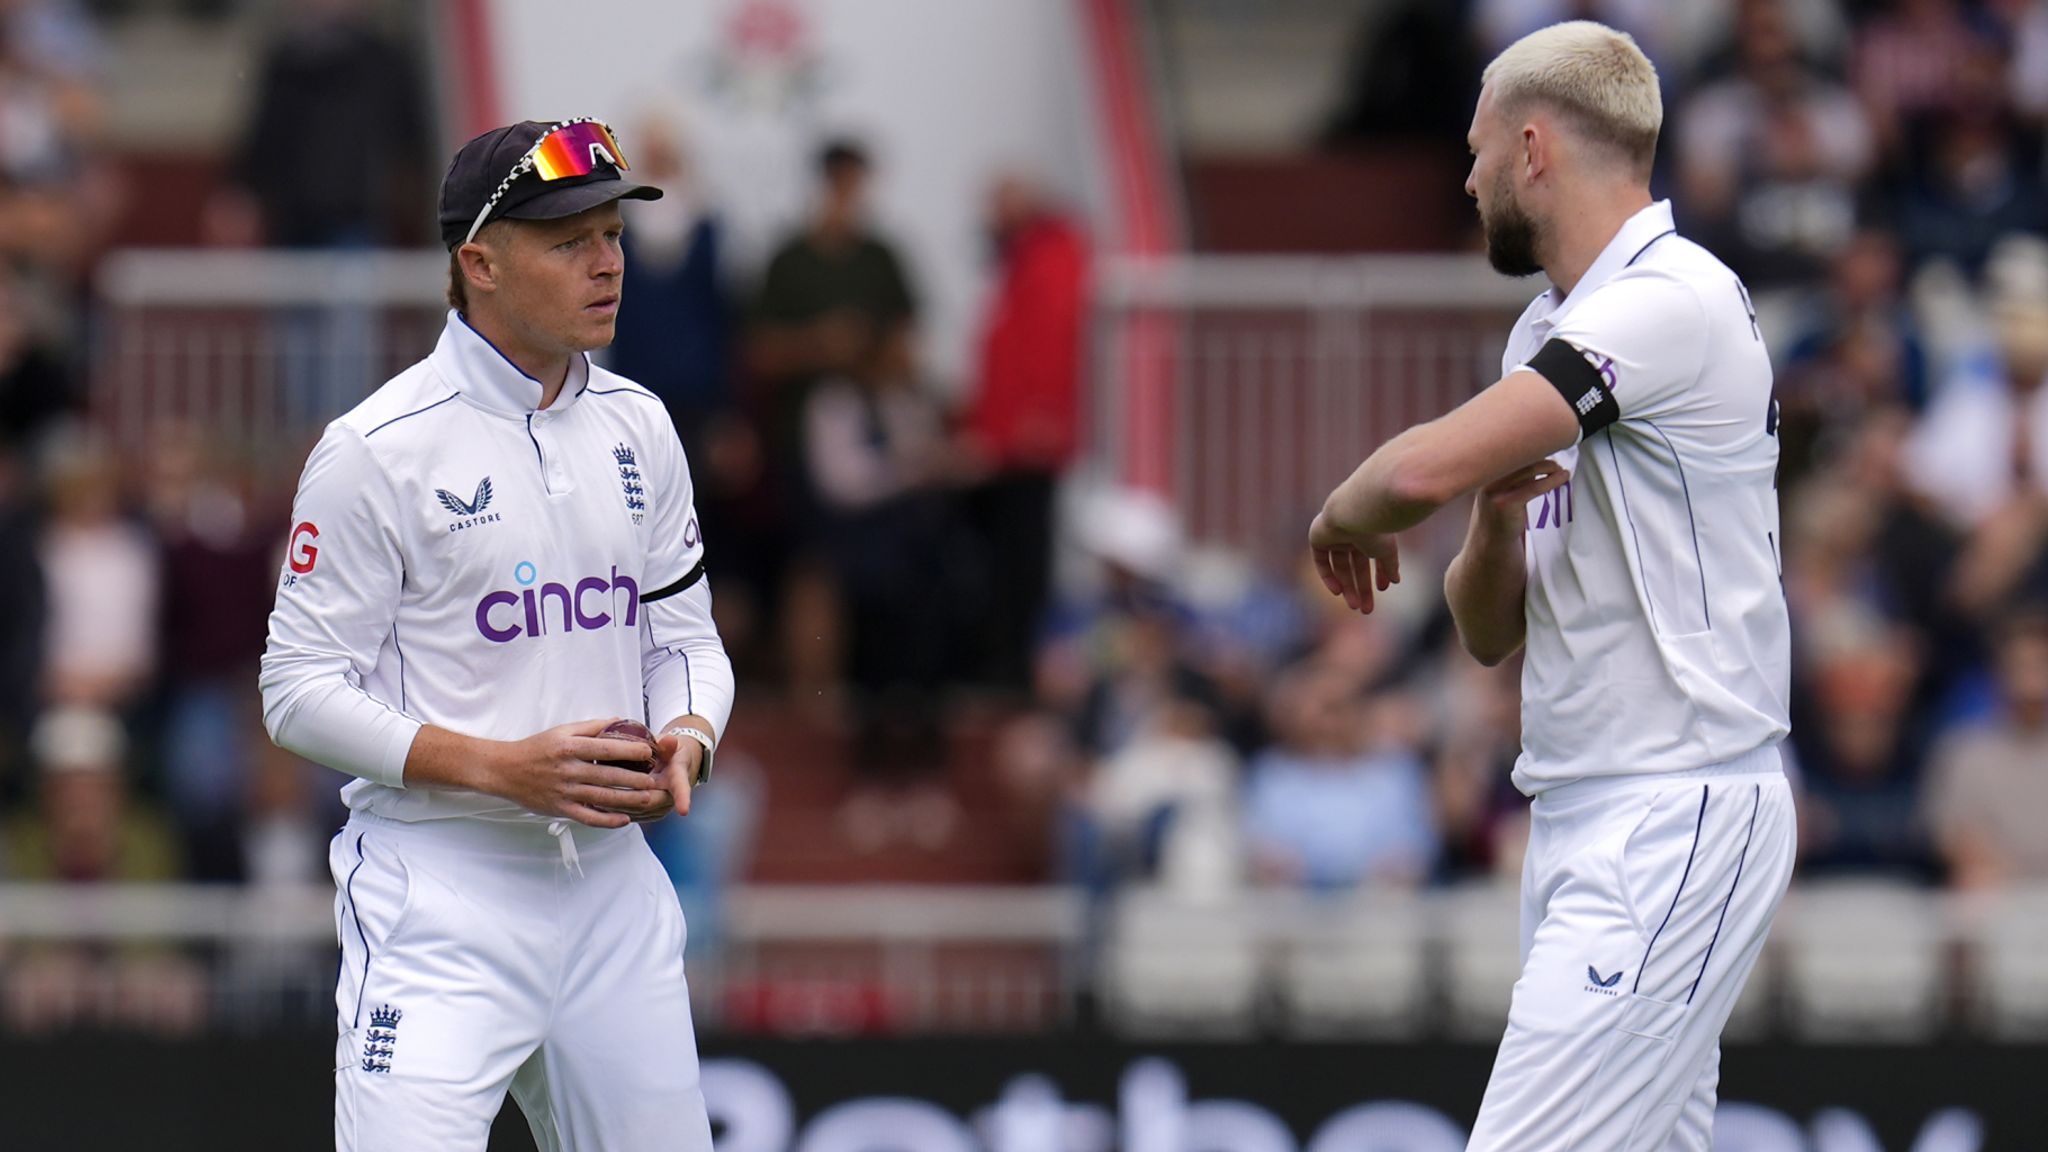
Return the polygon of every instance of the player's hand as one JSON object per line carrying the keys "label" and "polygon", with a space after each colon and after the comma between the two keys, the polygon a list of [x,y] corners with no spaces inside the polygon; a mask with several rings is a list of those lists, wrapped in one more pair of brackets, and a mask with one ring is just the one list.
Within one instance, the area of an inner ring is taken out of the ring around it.
{"label": "player's hand", "polygon": [[492,773],[493,793],[540,815],[564,817],[594,827],[619,828],[636,818],[665,816],[672,800],[668,792],[645,772],[603,764],[599,760],[652,762],[652,751],[640,741],[595,738],[614,718],[602,718],[562,725],[502,746],[506,751]]}
{"label": "player's hand", "polygon": [[1551,459],[1544,459],[1509,473],[1484,486],[1476,498],[1475,515],[1481,517],[1484,529],[1497,538],[1519,537],[1527,525],[1527,506],[1530,501],[1561,486],[1570,479],[1570,471]]}
{"label": "player's hand", "polygon": [[687,815],[690,809],[693,784],[705,753],[703,745],[692,739],[666,732],[657,737],[658,754],[653,775],[657,785],[666,789],[672,800],[672,808],[664,808],[661,816],[671,810],[678,815]]}
{"label": "player's hand", "polygon": [[1319,513],[1311,525],[1309,540],[1319,576],[1327,590],[1344,599],[1348,607],[1362,614],[1373,611],[1375,594],[1399,582],[1399,554],[1397,539],[1390,534],[1345,532],[1331,523],[1326,514]]}

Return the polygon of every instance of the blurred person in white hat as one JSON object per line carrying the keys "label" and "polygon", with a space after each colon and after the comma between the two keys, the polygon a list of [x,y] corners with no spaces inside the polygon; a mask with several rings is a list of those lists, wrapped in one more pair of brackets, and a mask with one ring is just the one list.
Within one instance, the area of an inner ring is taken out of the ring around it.
{"label": "blurred person in white hat", "polygon": [[80,432],[51,442],[43,456],[42,478],[47,510],[38,550],[48,600],[42,673],[44,697],[57,702],[121,710],[136,702],[156,672],[161,574],[160,556],[150,534],[124,514],[121,463],[105,445]]}
{"label": "blurred person in white hat", "polygon": [[1971,533],[1971,540],[1958,560],[1953,591],[1960,606],[1977,613],[1989,612],[2038,569],[2048,534],[2048,387],[2048,248],[2048,241],[2029,236],[2010,236],[1999,244],[1987,269],[1987,306],[1992,332],[1991,346],[1961,364],[1939,392],[1908,440],[1905,451],[1911,485],[1954,525]]}
{"label": "blurred person in white hat", "polygon": [[128,737],[120,719],[103,709],[66,705],[39,716],[30,736],[30,752],[38,768],[36,808],[13,821],[8,838],[10,875],[19,881],[49,880],[74,883],[161,881],[179,874],[175,840],[162,816],[132,802],[122,768],[128,752]]}
{"label": "blurred person in white hat", "polygon": [[[120,720],[102,709],[75,706],[53,709],[37,719],[29,743],[39,770],[35,807],[10,820],[6,844],[9,878],[15,882],[89,884],[165,882],[178,877],[178,851],[168,823],[158,814],[131,800],[123,768],[129,742]],[[9,964],[4,989],[6,1016],[11,1027],[31,1032],[83,1021],[179,1033],[194,1031],[204,1017],[204,990],[202,976],[188,958],[156,946],[138,945],[100,954],[70,943],[27,948]]]}

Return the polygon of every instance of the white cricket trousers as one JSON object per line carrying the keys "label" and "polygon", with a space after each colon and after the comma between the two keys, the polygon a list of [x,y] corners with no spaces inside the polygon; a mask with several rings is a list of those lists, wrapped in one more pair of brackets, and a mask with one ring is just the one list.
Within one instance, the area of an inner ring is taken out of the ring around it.
{"label": "white cricket trousers", "polygon": [[1544,791],[1535,798],[1521,890],[1521,976],[1514,987],[1508,1024],[1467,1152],[1705,1152],[1710,1148],[1722,1029],[1754,966],[1791,877],[1796,847],[1795,806],[1774,744],[1721,765],[1676,775],[1583,780]]}
{"label": "white cricket trousers", "polygon": [[712,1152],[683,966],[685,928],[674,890],[639,829],[601,830],[564,822],[561,840],[545,826],[460,819],[407,823],[356,812],[329,849],[342,954],[336,996],[335,1136],[337,1152],[482,1152],[508,1089],[528,1119],[540,1152]]}

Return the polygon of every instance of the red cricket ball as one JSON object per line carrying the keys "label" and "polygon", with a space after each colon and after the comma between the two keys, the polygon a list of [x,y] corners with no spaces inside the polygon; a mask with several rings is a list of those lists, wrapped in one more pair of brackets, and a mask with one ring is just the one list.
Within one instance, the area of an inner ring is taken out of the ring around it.
{"label": "red cricket ball", "polygon": [[[654,735],[646,725],[631,719],[615,720],[597,734],[597,738],[644,742],[650,749],[651,754],[658,755],[658,746]],[[655,761],[651,760],[615,760],[598,762],[610,766],[651,773]]]}

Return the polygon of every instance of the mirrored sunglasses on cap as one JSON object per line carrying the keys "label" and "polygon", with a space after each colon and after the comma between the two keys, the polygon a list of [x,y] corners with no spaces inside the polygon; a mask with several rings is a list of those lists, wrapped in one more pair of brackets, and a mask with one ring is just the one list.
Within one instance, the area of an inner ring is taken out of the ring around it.
{"label": "mirrored sunglasses on cap", "polygon": [[495,190],[468,230],[463,243],[471,242],[488,218],[490,213],[520,176],[532,170],[545,182],[593,173],[601,160],[620,171],[630,170],[630,166],[610,127],[596,118],[582,118],[564,122],[549,130],[527,151]]}

